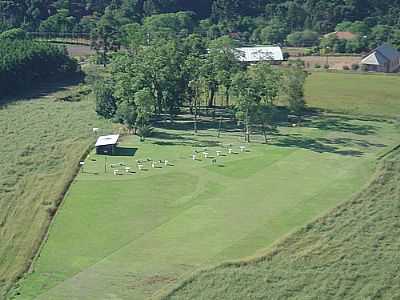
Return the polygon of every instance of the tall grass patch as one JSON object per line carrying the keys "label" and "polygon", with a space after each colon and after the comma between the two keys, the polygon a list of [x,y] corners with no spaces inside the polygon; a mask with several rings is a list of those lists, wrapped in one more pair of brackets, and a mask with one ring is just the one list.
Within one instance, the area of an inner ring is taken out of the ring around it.
{"label": "tall grass patch", "polygon": [[56,101],[56,100],[75,91],[66,91],[39,99],[28,101],[19,101],[0,108],[0,126],[1,130],[0,141],[1,148],[0,165],[0,299],[4,295],[10,284],[26,269],[39,246],[58,204],[77,170],[79,160],[94,140],[91,128],[108,126],[96,117],[92,99],[88,97],[83,97],[78,102]]}

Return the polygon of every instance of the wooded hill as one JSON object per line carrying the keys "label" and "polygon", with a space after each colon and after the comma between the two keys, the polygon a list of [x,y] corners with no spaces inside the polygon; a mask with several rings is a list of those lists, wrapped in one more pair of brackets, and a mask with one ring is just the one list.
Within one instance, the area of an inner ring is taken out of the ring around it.
{"label": "wooded hill", "polygon": [[319,0],[290,0],[286,1],[274,0],[250,0],[246,1],[234,0],[118,0],[39,0],[35,1],[25,0],[14,0],[8,1],[1,0],[0,5],[0,28],[17,27],[21,26],[28,31],[36,31],[91,32],[97,19],[104,13],[107,8],[114,11],[121,23],[141,22],[145,17],[161,13],[168,13],[180,11],[193,11],[197,20],[209,19],[202,25],[210,27],[219,24],[218,28],[212,30],[224,33],[231,31],[239,31],[251,36],[257,28],[275,25],[271,30],[281,31],[287,34],[294,31],[309,29],[322,33],[326,33],[334,30],[336,25],[344,21],[363,21],[370,29],[378,24],[399,27],[400,0],[335,0],[331,1]]}

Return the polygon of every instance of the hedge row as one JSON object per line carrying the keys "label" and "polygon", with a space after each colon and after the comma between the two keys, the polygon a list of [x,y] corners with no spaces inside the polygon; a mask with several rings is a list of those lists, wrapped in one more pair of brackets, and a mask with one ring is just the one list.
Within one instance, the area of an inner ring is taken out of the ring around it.
{"label": "hedge row", "polygon": [[0,41],[0,99],[5,96],[14,94],[30,88],[34,85],[49,79],[71,74],[77,71],[77,62],[69,57],[65,49],[44,43],[27,40],[11,40],[5,39]]}

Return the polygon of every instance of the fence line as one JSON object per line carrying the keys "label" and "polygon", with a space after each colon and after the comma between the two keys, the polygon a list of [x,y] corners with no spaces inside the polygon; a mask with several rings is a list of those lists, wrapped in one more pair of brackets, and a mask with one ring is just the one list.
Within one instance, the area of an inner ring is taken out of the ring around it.
{"label": "fence line", "polygon": [[52,32],[27,32],[28,36],[34,39],[44,41],[58,43],[65,43],[81,45],[87,45],[87,46],[91,45],[91,43],[90,34],[86,33],[64,32],[66,33]]}

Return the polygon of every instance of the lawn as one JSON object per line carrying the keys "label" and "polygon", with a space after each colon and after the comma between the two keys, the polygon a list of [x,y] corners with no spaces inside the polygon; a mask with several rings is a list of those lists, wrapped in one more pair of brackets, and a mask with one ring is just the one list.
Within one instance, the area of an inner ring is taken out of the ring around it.
{"label": "lawn", "polygon": [[345,203],[318,220],[310,224],[293,234],[260,257],[251,260],[228,263],[196,274],[165,295],[162,299],[168,300],[189,299],[307,299],[400,299],[400,277],[399,272],[400,250],[400,152],[395,150],[379,167],[373,179],[367,187],[351,201]]}
{"label": "lawn", "polygon": [[[123,156],[103,157],[92,153],[70,189],[50,231],[49,238],[35,264],[34,272],[28,275],[14,291],[17,299],[141,299],[150,297],[193,271],[225,261],[253,255],[346,200],[366,183],[374,169],[376,158],[396,143],[397,130],[391,121],[329,114],[309,117],[300,128],[282,125],[270,144],[263,144],[261,136],[256,136],[244,152],[239,151],[242,141],[240,130],[226,129],[219,140],[210,120],[203,120],[201,132],[196,137],[190,130],[181,130],[188,125],[187,120],[159,123],[154,137],[140,143],[136,137],[128,136],[123,138],[121,144]],[[110,165],[120,163],[136,172],[116,177]],[[137,160],[169,160],[168,166],[161,162],[154,168],[146,161],[144,171],[137,170]],[[201,154],[205,147],[212,157],[219,149],[223,154],[214,165],[210,157],[206,159]],[[193,151],[199,151],[196,162],[191,159]],[[229,143],[235,152],[228,154]],[[103,170],[106,163],[107,173]]]}

